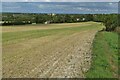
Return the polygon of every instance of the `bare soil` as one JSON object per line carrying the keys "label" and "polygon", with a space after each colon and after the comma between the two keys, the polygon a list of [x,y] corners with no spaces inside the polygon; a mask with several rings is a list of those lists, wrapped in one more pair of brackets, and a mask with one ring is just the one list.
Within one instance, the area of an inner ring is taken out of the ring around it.
{"label": "bare soil", "polygon": [[86,31],[82,31],[78,33],[75,33],[71,35],[62,37],[64,36],[55,35],[43,37],[42,38],[32,39],[28,41],[23,42],[11,45],[4,46],[3,49],[4,54],[3,59],[3,77],[24,77],[45,78],[49,77],[54,78],[66,78],[64,77],[71,78],[81,78],[85,77],[84,73],[89,69],[91,62],[91,48],[92,42],[94,38],[96,31],[96,30],[91,30]]}

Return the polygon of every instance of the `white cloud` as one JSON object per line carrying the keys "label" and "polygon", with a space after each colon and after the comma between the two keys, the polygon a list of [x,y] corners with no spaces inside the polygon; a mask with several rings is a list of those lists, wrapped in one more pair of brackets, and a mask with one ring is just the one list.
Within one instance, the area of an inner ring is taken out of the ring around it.
{"label": "white cloud", "polygon": [[44,0],[47,2],[51,2],[51,0]]}
{"label": "white cloud", "polygon": [[110,5],[114,4],[110,2],[109,5]]}
{"label": "white cloud", "polygon": [[119,2],[119,0],[0,0],[3,2]]}

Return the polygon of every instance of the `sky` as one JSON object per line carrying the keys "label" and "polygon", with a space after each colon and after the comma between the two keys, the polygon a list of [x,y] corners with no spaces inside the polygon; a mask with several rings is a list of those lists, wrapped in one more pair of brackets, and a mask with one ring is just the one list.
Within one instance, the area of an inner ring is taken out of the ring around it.
{"label": "sky", "polygon": [[5,12],[20,13],[50,13],[65,14],[99,14],[103,13],[101,14],[106,13],[106,14],[113,13],[118,13],[118,3],[116,2],[2,2],[2,10],[0,10],[1,12]]}
{"label": "sky", "polygon": [[0,0],[3,2],[116,2],[120,1],[120,0]]}
{"label": "sky", "polygon": [[2,8],[0,8],[0,12],[8,12],[23,13],[53,13],[68,14],[94,14],[99,13],[97,14],[106,13],[118,13],[118,3],[116,3],[120,0],[1,0],[2,2]]}

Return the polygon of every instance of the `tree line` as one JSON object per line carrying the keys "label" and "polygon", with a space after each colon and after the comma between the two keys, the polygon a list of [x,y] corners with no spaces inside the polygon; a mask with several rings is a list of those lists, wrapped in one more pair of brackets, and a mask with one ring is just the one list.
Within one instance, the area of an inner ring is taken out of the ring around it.
{"label": "tree line", "polygon": [[105,25],[106,29],[104,30],[108,31],[112,31],[115,30],[118,25],[119,27],[118,21],[119,17],[118,19],[118,14],[51,14],[53,13],[49,14],[40,14],[24,13],[3,13],[2,16],[2,23],[3,27],[5,25],[20,25],[31,24],[35,23],[36,24],[43,24],[48,23],[46,24],[50,23],[48,24],[53,23],[69,23],[82,22],[93,21],[97,22],[101,22]]}

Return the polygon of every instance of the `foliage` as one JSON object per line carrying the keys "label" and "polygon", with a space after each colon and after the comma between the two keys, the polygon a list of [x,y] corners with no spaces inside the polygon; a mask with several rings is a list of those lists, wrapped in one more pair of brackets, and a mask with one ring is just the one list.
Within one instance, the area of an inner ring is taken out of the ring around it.
{"label": "foliage", "polygon": [[34,14],[30,13],[32,14],[28,13],[30,14],[26,13],[27,14],[23,13],[3,13],[2,16],[2,21],[4,21],[3,25],[18,25],[23,24],[21,25],[26,24],[33,24],[31,23],[44,24],[45,22],[54,23],[69,23],[82,22],[93,21],[97,22],[101,22],[105,25],[106,29],[106,31],[114,31],[116,28],[118,24],[118,15],[116,14]]}
{"label": "foliage", "polygon": [[112,15],[114,14],[110,15],[106,15],[104,19],[103,24],[105,25],[106,29],[106,31],[114,31],[115,29],[118,25],[118,20],[116,19],[118,19],[117,15]]}
{"label": "foliage", "polygon": [[[3,13],[2,16],[2,21],[4,21],[4,24],[2,25],[15,25],[16,23],[19,24],[17,23],[22,24],[35,23],[39,24],[39,23],[43,24],[44,23],[47,21],[49,21],[51,23],[68,23],[81,22],[88,21],[92,21],[93,18],[91,14],[54,14],[56,15],[50,14],[34,14],[30,13],[32,14],[29,14],[25,13],[27,14],[23,13],[25,14],[21,13]],[[86,20],[83,20],[84,19]]]}

